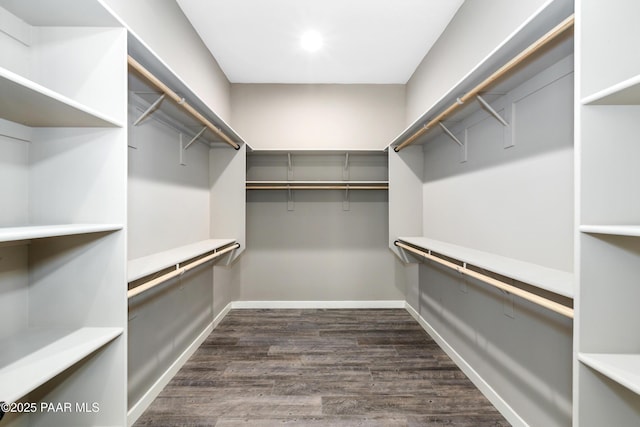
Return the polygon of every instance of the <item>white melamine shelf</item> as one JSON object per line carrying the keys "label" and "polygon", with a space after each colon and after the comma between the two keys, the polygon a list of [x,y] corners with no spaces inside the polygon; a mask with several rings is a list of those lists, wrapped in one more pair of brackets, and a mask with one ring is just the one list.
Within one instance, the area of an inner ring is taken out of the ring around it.
{"label": "white melamine shelf", "polygon": [[123,333],[123,328],[93,328],[88,327],[75,330],[31,330],[20,334],[16,337],[0,340],[0,347],[2,351],[0,358],[0,401],[15,402],[114,339]]}
{"label": "white melamine shelf", "polygon": [[571,273],[513,259],[494,254],[422,237],[399,237],[398,240],[420,248],[426,251],[429,250],[516,280],[572,299],[574,295],[573,282],[574,277]]}
{"label": "white melamine shelf", "polygon": [[291,181],[275,180],[273,181],[246,181],[246,185],[386,185],[390,182],[386,181],[359,181],[337,180],[331,180],[323,181],[325,180],[297,181]]}
{"label": "white melamine shelf", "polygon": [[640,237],[640,225],[583,225],[579,227],[580,231],[584,233],[597,234],[603,234],[623,236],[627,236]]}
{"label": "white melamine shelf", "polygon": [[180,263],[203,254],[210,252],[229,245],[235,243],[236,239],[209,239],[146,256],[128,261],[128,268],[127,281],[131,282]]}
{"label": "white melamine shelf", "polygon": [[627,388],[637,394],[640,394],[640,354],[603,354],[579,353],[578,358],[581,362]]}
{"label": "white melamine shelf", "polygon": [[41,238],[56,237],[72,235],[93,233],[106,232],[121,230],[123,226],[119,224],[64,224],[62,225],[38,225],[18,227],[0,227],[0,242],[4,242],[28,240]]}
{"label": "white melamine shelf", "polygon": [[638,75],[584,98],[581,102],[585,105],[640,105],[640,74]]}
{"label": "white melamine shelf", "polygon": [[123,124],[73,100],[10,71],[0,67],[0,117],[10,121],[33,127],[122,127]]}

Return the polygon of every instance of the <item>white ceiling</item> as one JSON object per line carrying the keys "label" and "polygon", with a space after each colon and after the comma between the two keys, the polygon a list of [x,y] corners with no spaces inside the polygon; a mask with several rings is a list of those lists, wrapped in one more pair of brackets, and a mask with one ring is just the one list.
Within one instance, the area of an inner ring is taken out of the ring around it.
{"label": "white ceiling", "polygon": [[[464,0],[176,0],[220,65],[229,80],[233,83],[344,83],[405,84],[445,28]],[[305,52],[299,45],[300,35],[310,28],[324,35],[324,47],[317,52]]]}

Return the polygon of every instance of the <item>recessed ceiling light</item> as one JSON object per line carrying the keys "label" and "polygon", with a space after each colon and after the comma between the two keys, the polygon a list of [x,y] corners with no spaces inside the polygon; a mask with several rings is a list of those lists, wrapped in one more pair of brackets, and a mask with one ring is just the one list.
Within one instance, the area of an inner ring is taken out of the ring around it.
{"label": "recessed ceiling light", "polygon": [[323,45],[323,40],[322,35],[318,32],[313,30],[309,30],[304,33],[301,37],[300,42],[302,48],[310,52],[314,52],[319,50]]}

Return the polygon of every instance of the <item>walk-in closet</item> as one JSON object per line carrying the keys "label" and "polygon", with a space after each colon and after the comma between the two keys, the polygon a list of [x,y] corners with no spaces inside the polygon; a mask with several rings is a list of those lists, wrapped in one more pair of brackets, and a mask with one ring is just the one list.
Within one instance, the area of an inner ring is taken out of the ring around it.
{"label": "walk-in closet", "polygon": [[0,0],[0,321],[0,427],[361,425],[368,426],[516,426],[575,427],[640,425],[640,343],[633,336],[637,319],[640,203],[636,197],[640,93],[639,4],[636,0],[400,0],[303,1],[299,0]]}

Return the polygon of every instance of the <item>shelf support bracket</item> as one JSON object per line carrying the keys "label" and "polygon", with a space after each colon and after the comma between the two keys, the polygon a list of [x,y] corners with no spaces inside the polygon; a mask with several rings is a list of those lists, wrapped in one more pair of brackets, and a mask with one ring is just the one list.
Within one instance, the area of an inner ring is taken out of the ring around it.
{"label": "shelf support bracket", "polygon": [[461,162],[463,163],[467,161],[467,131],[465,128],[465,141],[464,143],[459,140],[442,122],[438,122],[438,124],[442,129],[453,141],[459,145],[462,150],[462,158]]}
{"label": "shelf support bracket", "polygon": [[184,148],[184,150],[186,150],[194,143],[195,143],[198,138],[206,131],[207,127],[206,126],[199,132],[198,132]]}
{"label": "shelf support bracket", "polygon": [[349,157],[349,152],[345,153],[345,162],[343,170],[343,180],[348,180],[349,178],[350,173],[349,166],[350,168]]}
{"label": "shelf support bracket", "polygon": [[134,121],[133,126],[137,126],[149,115],[155,110],[164,99],[167,95],[163,93],[159,98],[146,109],[136,121]]}
{"label": "shelf support bracket", "polygon": [[293,194],[292,190],[289,185],[287,190],[288,192],[287,210],[290,211],[294,211],[294,205]]}
{"label": "shelf support bracket", "polygon": [[183,134],[179,132],[179,164],[182,166],[186,166],[186,161],[184,157],[185,150],[184,145],[183,138]]}
{"label": "shelf support bracket", "polygon": [[481,103],[484,108],[497,120],[503,125],[503,126],[508,127],[509,125],[505,119],[480,95],[476,95],[477,100]]}
{"label": "shelf support bracket", "polygon": [[349,189],[349,186],[347,185],[344,196],[343,205],[343,211],[349,211],[350,209]]}
{"label": "shelf support bracket", "polygon": [[287,153],[288,161],[287,179],[290,180],[294,179],[293,178],[293,169],[292,158],[291,153]]}

